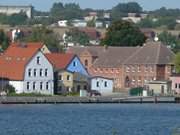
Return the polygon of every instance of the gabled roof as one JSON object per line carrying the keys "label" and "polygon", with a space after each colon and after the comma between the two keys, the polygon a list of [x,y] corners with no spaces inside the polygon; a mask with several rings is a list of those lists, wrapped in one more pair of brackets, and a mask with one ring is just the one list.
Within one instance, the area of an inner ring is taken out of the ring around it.
{"label": "gabled roof", "polygon": [[172,64],[172,60],[174,56],[174,53],[168,48],[160,42],[149,42],[147,43],[136,52],[134,54],[130,55],[130,57],[126,60],[124,64]]}
{"label": "gabled roof", "polygon": [[29,43],[25,44],[15,43],[13,45],[12,43],[0,58],[0,77],[9,79],[10,80],[23,80],[24,76],[25,67],[28,63],[31,58],[41,49],[42,45],[41,43]]}
{"label": "gabled roof", "polygon": [[45,55],[48,59],[53,65],[56,69],[64,69],[68,66],[75,56],[74,54],[66,53],[68,54],[60,53],[48,53],[50,54],[45,54]]}

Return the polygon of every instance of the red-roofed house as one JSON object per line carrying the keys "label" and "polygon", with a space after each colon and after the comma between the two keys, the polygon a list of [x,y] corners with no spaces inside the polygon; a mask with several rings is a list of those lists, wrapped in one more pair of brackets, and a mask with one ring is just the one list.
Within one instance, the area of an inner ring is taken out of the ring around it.
{"label": "red-roofed house", "polygon": [[68,53],[66,54],[54,53],[50,53],[52,54],[46,54],[46,56],[53,65],[55,69],[55,85],[56,93],[63,93],[67,92],[78,91],[81,89],[88,89],[88,73],[83,65],[80,61],[80,60],[76,55]]}
{"label": "red-roofed house", "polygon": [[10,45],[3,55],[0,56],[0,76],[1,84],[2,86],[8,84],[12,85],[15,89],[17,94],[18,93],[36,93],[49,94],[53,94],[54,92],[54,84],[53,79],[54,81],[53,70],[53,66],[41,51],[43,44],[39,43],[15,43]]}

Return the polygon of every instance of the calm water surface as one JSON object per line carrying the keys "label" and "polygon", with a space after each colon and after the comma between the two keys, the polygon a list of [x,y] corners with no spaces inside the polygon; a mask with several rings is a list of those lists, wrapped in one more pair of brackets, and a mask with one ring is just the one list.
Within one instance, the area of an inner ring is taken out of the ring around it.
{"label": "calm water surface", "polygon": [[68,104],[60,105],[0,105],[0,135],[171,135],[174,129],[180,128],[180,105],[176,104],[72,104],[66,105]]}

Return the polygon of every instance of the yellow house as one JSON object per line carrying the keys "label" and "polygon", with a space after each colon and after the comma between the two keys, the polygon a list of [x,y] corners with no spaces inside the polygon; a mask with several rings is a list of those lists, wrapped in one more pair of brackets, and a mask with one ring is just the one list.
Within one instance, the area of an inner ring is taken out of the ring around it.
{"label": "yellow house", "polygon": [[58,74],[57,79],[58,77],[57,86],[58,86],[57,89],[57,93],[62,93],[75,92],[79,92],[82,88],[83,90],[87,90],[89,89],[89,85],[87,76],[81,74],[77,72],[72,72],[65,70],[61,70],[57,72],[59,73]]}

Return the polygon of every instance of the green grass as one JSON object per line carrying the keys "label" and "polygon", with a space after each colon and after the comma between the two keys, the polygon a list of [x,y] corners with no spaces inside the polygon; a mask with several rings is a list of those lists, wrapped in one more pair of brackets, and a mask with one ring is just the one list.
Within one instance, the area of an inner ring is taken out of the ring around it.
{"label": "green grass", "polygon": [[13,93],[9,93],[8,96],[16,96],[29,97],[46,97],[51,96],[53,95],[48,95],[37,93],[23,93],[19,94]]}

